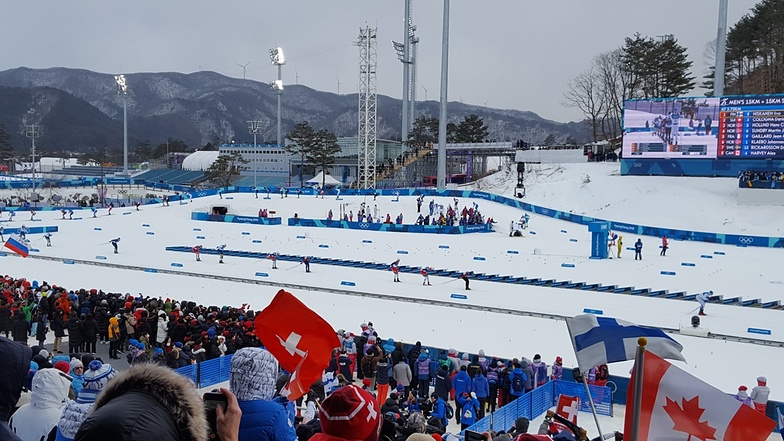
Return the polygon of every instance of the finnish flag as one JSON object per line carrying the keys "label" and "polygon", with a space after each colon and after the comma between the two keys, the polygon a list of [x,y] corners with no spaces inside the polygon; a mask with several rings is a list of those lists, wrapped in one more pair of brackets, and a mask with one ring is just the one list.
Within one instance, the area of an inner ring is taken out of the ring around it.
{"label": "finnish flag", "polygon": [[580,370],[586,371],[590,368],[604,364],[630,360],[634,360],[638,345],[637,339],[644,336],[648,341],[645,349],[663,358],[685,361],[681,353],[683,346],[659,329],[643,327],[626,321],[607,317],[598,317],[592,314],[582,314],[566,320]]}

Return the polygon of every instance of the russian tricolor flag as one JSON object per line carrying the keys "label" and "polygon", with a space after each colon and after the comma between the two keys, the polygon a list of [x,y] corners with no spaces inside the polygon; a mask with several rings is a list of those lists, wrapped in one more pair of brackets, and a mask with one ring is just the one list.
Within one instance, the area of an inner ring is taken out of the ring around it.
{"label": "russian tricolor flag", "polygon": [[23,241],[12,238],[14,237],[9,237],[5,243],[4,247],[8,248],[14,252],[26,258],[29,254],[29,249],[27,245]]}

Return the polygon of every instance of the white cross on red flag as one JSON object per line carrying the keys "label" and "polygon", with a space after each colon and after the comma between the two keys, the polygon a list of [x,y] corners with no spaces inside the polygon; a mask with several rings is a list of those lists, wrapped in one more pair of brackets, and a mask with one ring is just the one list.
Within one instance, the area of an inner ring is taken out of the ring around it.
{"label": "white cross on red flag", "polygon": [[[559,397],[556,413],[576,425],[577,423],[577,418],[579,410],[579,398],[561,394]],[[559,432],[564,430],[569,431],[567,427],[556,420],[553,424]]]}
{"label": "white cross on red flag", "polygon": [[[645,351],[643,363],[643,388],[638,441],[669,440],[685,439],[707,441],[712,440],[735,441],[763,441],[767,439],[776,425],[776,422],[732,397],[669,363],[653,353]],[[627,403],[632,403],[635,375],[632,375],[628,391]],[[627,412],[624,433],[631,436],[631,412]]]}
{"label": "white cross on red flag", "polygon": [[269,305],[257,315],[254,321],[255,333],[268,351],[274,355],[284,369],[292,373],[289,382],[282,393],[287,394],[290,401],[306,394],[311,384],[322,378],[323,370],[328,366],[333,348],[340,347],[340,342],[331,326],[320,316],[287,291],[280,289]]}

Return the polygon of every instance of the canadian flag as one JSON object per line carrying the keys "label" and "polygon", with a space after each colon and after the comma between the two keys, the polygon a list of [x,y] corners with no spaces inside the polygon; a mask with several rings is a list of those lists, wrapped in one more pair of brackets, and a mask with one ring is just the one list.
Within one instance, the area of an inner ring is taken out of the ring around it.
{"label": "canadian flag", "polygon": [[[576,425],[577,423],[577,418],[579,410],[579,398],[561,394],[559,397],[556,413]],[[559,433],[564,430],[569,431],[567,427],[556,420],[553,424]]]}
{"label": "canadian flag", "polygon": [[[640,417],[640,432],[637,441],[660,440],[706,441],[711,440],[736,441],[762,441],[767,439],[777,423],[721,391],[678,368],[661,358],[646,350],[644,358],[642,402]],[[631,410],[626,415],[624,433],[631,437]],[[632,403],[633,390],[636,379],[633,374],[628,389],[627,403]]]}
{"label": "canadian flag", "polygon": [[288,383],[281,393],[288,396],[289,400],[294,400],[304,395],[312,384],[322,378],[323,370],[328,366],[333,349],[341,345],[332,327],[321,317],[288,292],[280,289],[269,305],[257,315],[254,321],[255,333],[263,343],[266,349],[274,355],[284,369],[292,373]]}

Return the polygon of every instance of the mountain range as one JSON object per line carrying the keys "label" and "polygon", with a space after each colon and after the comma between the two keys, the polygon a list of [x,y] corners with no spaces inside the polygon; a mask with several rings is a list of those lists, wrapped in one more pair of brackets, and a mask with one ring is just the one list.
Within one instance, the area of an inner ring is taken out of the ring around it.
{"label": "mountain range", "polygon": [[[247,122],[254,119],[262,122],[262,131],[257,142],[276,142],[277,95],[267,83],[228,77],[212,72],[205,71],[188,74],[172,72],[127,74],[127,112],[130,149],[147,139],[154,147],[170,138],[181,140],[194,149],[213,141],[253,142],[248,133]],[[36,147],[48,153],[77,152],[92,148],[122,149],[123,105],[113,75],[79,69],[63,68],[33,69],[21,67],[0,72],[0,121],[11,136],[12,145],[19,151],[30,146],[23,133],[25,124],[40,124],[43,128]],[[449,120],[457,123],[470,113],[480,115],[488,127],[490,140],[502,141],[523,140],[538,145],[548,139],[563,143],[568,138],[581,142],[587,139],[583,124],[579,122],[563,123],[545,119],[529,111],[496,109],[450,101],[448,108]],[[304,85],[287,85],[282,96],[282,130],[284,135],[297,123],[308,120],[315,129],[326,128],[340,137],[357,135],[358,94],[338,94],[315,90]],[[377,131],[380,139],[400,139],[402,100],[378,95]],[[439,101],[416,102],[417,115],[438,116]]]}

